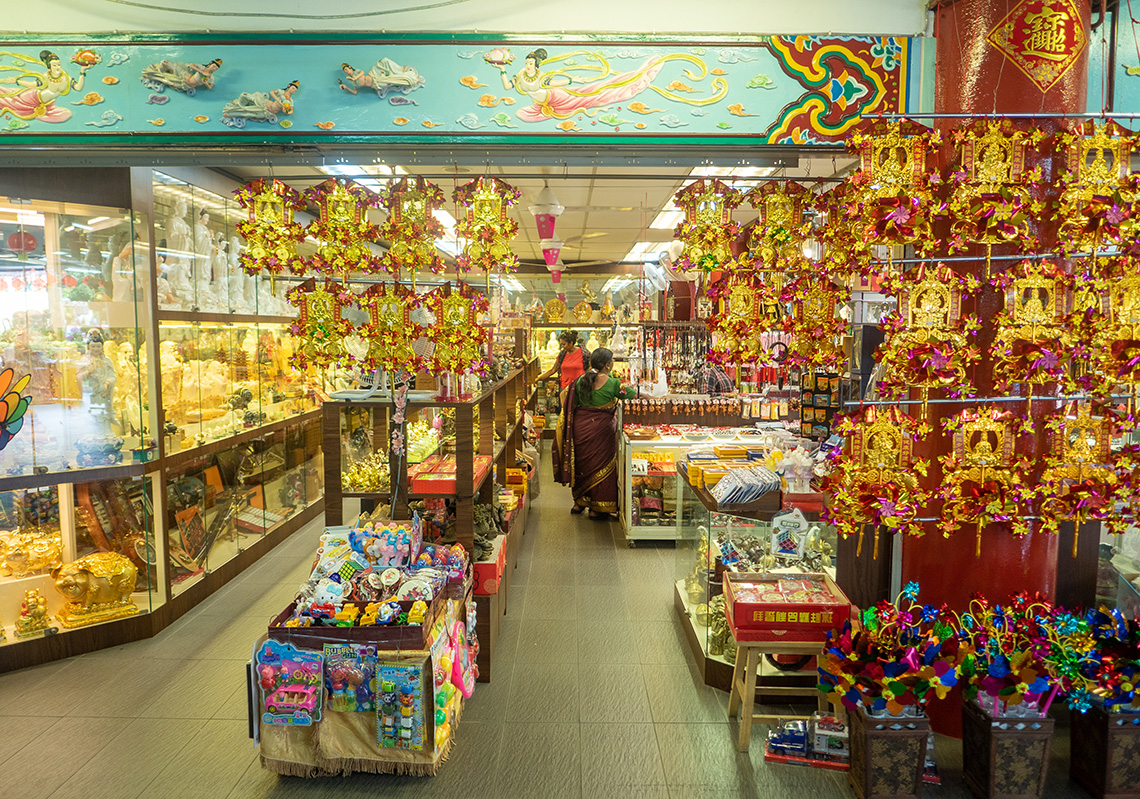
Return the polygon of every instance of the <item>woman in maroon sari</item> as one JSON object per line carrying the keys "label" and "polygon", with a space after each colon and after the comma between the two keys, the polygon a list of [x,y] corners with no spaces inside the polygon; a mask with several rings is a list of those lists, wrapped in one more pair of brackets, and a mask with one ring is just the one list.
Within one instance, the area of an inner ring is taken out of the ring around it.
{"label": "woman in maroon sari", "polygon": [[571,486],[575,504],[570,513],[577,514],[588,508],[592,519],[604,519],[617,512],[617,412],[620,400],[633,396],[633,389],[621,386],[620,382],[609,374],[614,366],[612,352],[605,348],[599,348],[591,354],[589,371],[563,391],[562,404],[554,442],[554,468],[556,481]]}

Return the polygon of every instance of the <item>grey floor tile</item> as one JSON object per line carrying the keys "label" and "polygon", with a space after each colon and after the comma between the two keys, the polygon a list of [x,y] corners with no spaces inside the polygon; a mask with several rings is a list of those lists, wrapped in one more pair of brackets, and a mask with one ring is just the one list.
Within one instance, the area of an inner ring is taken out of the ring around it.
{"label": "grey floor tile", "polygon": [[76,658],[32,667],[0,675],[0,716],[62,716],[68,714],[68,708],[57,699],[64,694],[79,680],[83,679],[84,670],[76,668],[81,660]]}
{"label": "grey floor tile", "polygon": [[629,723],[614,724],[604,723],[582,724],[582,780],[584,796],[596,797],[611,796],[626,796],[626,787],[665,786],[665,775],[660,756],[654,725]]}
{"label": "grey floor tile", "polygon": [[83,677],[68,688],[65,701],[69,716],[113,717],[134,718],[140,715],[150,698],[169,684],[170,676],[175,672],[178,662],[142,658],[136,661],[113,659],[81,661],[76,677],[82,672]]}
{"label": "grey floor tile", "polygon": [[724,723],[727,718],[727,694],[704,685],[699,675],[689,665],[642,665],[642,670],[654,721],[660,723]]}
{"label": "grey floor tile", "polygon": [[141,797],[162,797],[166,799],[198,798],[211,799],[229,794],[256,758],[256,750],[248,736],[245,721],[227,720],[209,720],[204,722],[195,735],[170,758],[166,761],[166,765],[137,796]]}
{"label": "grey floor tile", "polygon": [[430,783],[423,786],[420,796],[471,796],[473,789],[477,792],[481,786],[487,788],[495,785],[503,768],[501,758],[501,746],[504,735],[504,725],[470,721],[465,710],[450,756]]}
{"label": "grey floor tile", "polygon": [[485,729],[495,725],[499,725],[505,720],[510,696],[513,673],[515,667],[513,659],[497,655],[493,665],[493,679],[488,683],[477,683],[473,695],[465,700],[463,714],[460,725],[460,729],[466,728],[468,722],[483,724]]}
{"label": "grey floor tile", "polygon": [[731,727],[726,723],[713,724],[655,724],[661,759],[668,785],[701,786],[733,791],[753,784],[755,780],[748,753],[737,753]]}
{"label": "grey floor tile", "polygon": [[623,579],[617,565],[617,561],[611,556],[580,556],[575,572],[576,584],[580,586],[603,586],[622,587]]}
{"label": "grey floor tile", "polygon": [[40,736],[49,730],[58,721],[57,717],[51,716],[26,716],[18,718],[7,717],[2,725],[7,732],[0,734],[0,768],[12,756],[31,744]]}
{"label": "grey floor tile", "polygon": [[155,691],[145,699],[140,717],[150,719],[208,719],[217,716],[225,707],[236,686],[245,686],[245,664],[228,661],[188,660],[184,661],[170,661],[170,671],[160,682]]}
{"label": "grey floor tile", "polygon": [[536,585],[532,584],[526,590],[522,613],[523,620],[533,620],[564,621],[577,619],[579,611],[578,593],[577,589],[564,586]]}
{"label": "grey floor tile", "polygon": [[676,664],[685,662],[685,653],[690,649],[679,619],[674,618],[668,621],[641,620],[634,623],[635,638],[640,660],[644,664]]}
{"label": "grey floor tile", "polygon": [[579,722],[579,671],[577,663],[536,663],[532,664],[517,664],[513,671],[506,715],[506,722]]}
{"label": "grey floor tile", "polygon": [[579,586],[575,594],[579,620],[583,621],[610,620],[626,620],[628,616],[627,596],[622,586],[610,585],[591,585],[589,586]]}
{"label": "grey floor tile", "polygon": [[640,664],[633,624],[625,619],[608,620],[580,621],[578,625],[578,659],[580,664]]}
{"label": "grey floor tile", "polygon": [[138,796],[165,767],[174,756],[194,738],[204,722],[190,719],[169,719],[153,718],[133,722],[82,766],[50,796],[54,799],[118,799],[129,796]]}
{"label": "grey floor tile", "polygon": [[518,766],[500,769],[496,795],[501,797],[577,799],[582,798],[581,749],[579,724],[555,724],[521,723],[508,725],[504,730],[501,751],[502,762],[512,761]]}
{"label": "grey floor tile", "polygon": [[653,721],[648,702],[648,698],[639,669],[633,665],[609,665],[589,664],[580,666],[579,683],[580,697],[579,701],[581,721],[615,723],[627,722],[644,723]]}
{"label": "grey floor tile", "polygon": [[517,653],[517,663],[576,663],[578,658],[577,649],[577,621],[554,621],[523,618],[519,626]]}
{"label": "grey floor tile", "polygon": [[125,718],[61,718],[50,728],[6,761],[4,765],[3,783],[5,795],[25,799],[42,799],[49,796],[77,770],[94,757],[131,723]]}
{"label": "grey floor tile", "polygon": [[216,710],[212,718],[247,721],[248,717],[248,690],[247,685],[243,682],[231,690],[228,696]]}

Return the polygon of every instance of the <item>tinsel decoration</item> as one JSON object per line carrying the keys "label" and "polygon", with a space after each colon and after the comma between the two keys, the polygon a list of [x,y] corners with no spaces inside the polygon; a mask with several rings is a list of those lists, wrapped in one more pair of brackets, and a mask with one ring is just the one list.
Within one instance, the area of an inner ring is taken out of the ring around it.
{"label": "tinsel decoration", "polygon": [[297,253],[297,244],[304,240],[304,228],[293,219],[295,211],[305,209],[305,201],[300,193],[280,181],[260,178],[234,191],[239,206],[248,211],[248,219],[237,223],[236,228],[246,241],[246,248],[239,254],[239,264],[246,273],[255,277],[263,271],[269,272],[273,293],[276,289],[273,278],[286,270],[296,274],[305,273],[305,263]]}
{"label": "tinsel decoration", "polygon": [[1091,333],[1087,354],[1092,364],[1092,392],[1104,397],[1110,397],[1119,386],[1127,386],[1130,394],[1127,410],[1129,428],[1135,426],[1135,397],[1140,384],[1140,263],[1129,257],[1108,270],[1108,276],[1103,285],[1102,299],[1105,312],[1100,315],[1090,311],[1088,328]]}
{"label": "tinsel decoration", "polygon": [[930,266],[921,264],[904,276],[887,279],[887,293],[898,297],[898,311],[883,316],[880,324],[886,335],[877,359],[887,367],[880,385],[880,393],[887,398],[900,398],[912,387],[920,389],[923,417],[927,414],[930,389],[942,389],[950,397],[973,396],[976,390],[967,377],[967,368],[980,359],[980,353],[970,340],[981,326],[977,319],[962,316],[961,303],[964,294],[973,293],[979,287],[973,275],[961,276],[945,265]]}
{"label": "tinsel decoration", "polygon": [[857,556],[861,555],[865,526],[874,526],[874,554],[877,559],[880,527],[911,536],[923,536],[924,530],[918,514],[931,498],[918,481],[927,474],[928,461],[913,456],[912,447],[920,432],[919,423],[894,406],[869,406],[840,421],[837,429],[848,437],[846,450],[835,454],[836,463],[828,482],[834,496],[823,514],[827,522],[834,525],[843,538],[858,533]]}
{"label": "tinsel decoration", "polygon": [[820,221],[819,230],[824,249],[821,265],[826,271],[838,274],[870,276],[871,270],[870,244],[864,239],[864,229],[855,203],[856,189],[853,184],[844,181],[821,195],[815,207]]}
{"label": "tinsel decoration", "polygon": [[964,410],[943,422],[944,430],[953,433],[953,452],[941,459],[942,475],[940,494],[944,502],[940,526],[946,538],[963,525],[974,524],[976,529],[976,557],[981,558],[981,531],[992,522],[1009,523],[1014,534],[1021,536],[1029,532],[1028,520],[1034,490],[1026,481],[1031,464],[1030,459],[1015,454],[1015,441],[1020,424],[1015,414],[990,405]]}
{"label": "tinsel decoration", "polygon": [[1076,132],[1058,134],[1058,141],[1064,149],[1064,165],[1059,180],[1060,191],[1055,217],[1058,223],[1058,239],[1061,250],[1067,255],[1073,252],[1093,252],[1095,273],[1100,248],[1125,243],[1134,236],[1137,224],[1135,204],[1138,178],[1131,172],[1131,155],[1134,145],[1133,137],[1114,121],[1099,125],[1090,120],[1082,125]]}
{"label": "tinsel decoration", "polygon": [[783,301],[791,304],[791,314],[783,319],[783,329],[790,337],[786,365],[801,368],[825,368],[832,372],[843,358],[841,339],[849,325],[836,314],[837,306],[848,301],[849,288],[838,286],[825,274],[804,274],[786,286],[782,296]]}
{"label": "tinsel decoration", "polygon": [[989,280],[993,244],[1016,244],[1025,252],[1037,246],[1032,223],[1040,214],[1043,205],[1032,197],[1031,190],[1041,175],[1040,167],[1027,168],[1027,150],[1037,147],[1044,135],[1040,130],[1025,131],[1018,128],[1009,120],[979,121],[968,123],[951,135],[959,151],[961,168],[951,176],[954,183],[948,205],[951,227],[950,252],[961,250],[971,243],[986,245],[985,280]]}
{"label": "tinsel decoration", "polygon": [[1043,457],[1046,465],[1037,487],[1042,531],[1057,534],[1060,519],[1074,520],[1075,525],[1072,556],[1076,557],[1081,524],[1087,520],[1107,520],[1115,516],[1115,493],[1118,480],[1115,467],[1111,463],[1112,419],[1106,416],[1093,417],[1093,403],[1073,401],[1047,421],[1051,441],[1050,452]]}
{"label": "tinsel decoration", "polygon": [[489,277],[491,273],[512,271],[518,266],[518,260],[511,250],[509,242],[517,235],[519,224],[508,216],[507,211],[519,198],[521,192],[495,177],[481,176],[455,189],[452,196],[457,205],[465,209],[465,213],[456,223],[457,236],[467,239],[463,251],[457,260],[457,269],[462,272],[480,269]]}
{"label": "tinsel decoration", "polygon": [[290,330],[296,340],[296,349],[293,359],[294,365],[299,368],[310,366],[325,368],[335,365],[353,365],[355,359],[346,350],[344,340],[351,330],[351,326],[343,317],[343,308],[354,301],[343,285],[334,281],[311,278],[287,291],[286,299],[299,309],[299,318],[292,323]]}
{"label": "tinsel decoration", "polygon": [[676,265],[683,270],[697,269],[707,274],[719,269],[732,259],[732,244],[739,234],[739,225],[731,220],[731,211],[741,204],[744,194],[719,180],[702,178],[690,183],[673,196],[673,203],[684,212],[684,220],[675,228],[674,237],[682,241],[685,247]]}
{"label": "tinsel decoration", "polygon": [[732,274],[714,283],[709,292],[709,296],[716,300],[717,310],[707,322],[712,339],[708,354],[709,360],[724,365],[766,363],[766,353],[761,344],[761,334],[771,328],[764,314],[766,288],[755,276],[743,274]]}
{"label": "tinsel decoration", "polygon": [[411,320],[411,313],[418,305],[420,296],[405,286],[398,283],[384,283],[374,285],[357,297],[358,303],[369,315],[369,321],[361,328],[360,333],[367,346],[361,365],[367,370],[384,369],[391,372],[420,370],[424,364],[413,348],[413,343],[424,334],[422,327]]}
{"label": "tinsel decoration", "polygon": [[367,210],[378,205],[378,197],[366,188],[350,180],[330,178],[306,191],[306,198],[318,206],[319,214],[306,228],[306,234],[317,240],[317,251],[308,261],[313,271],[329,276],[342,275],[346,281],[352,272],[372,273],[379,269],[379,257],[374,254],[370,246],[379,236],[378,230],[367,218]]}
{"label": "tinsel decoration", "polygon": [[863,240],[868,243],[887,246],[913,244],[923,254],[933,248],[937,242],[932,233],[931,222],[940,207],[932,192],[939,176],[930,163],[936,146],[941,142],[940,134],[916,123],[898,121],[874,123],[850,136],[848,146],[860,155],[860,170],[849,180],[853,190],[847,213],[859,220]]}
{"label": "tinsel decoration", "polygon": [[793,181],[768,181],[745,195],[751,205],[759,213],[750,235],[748,257],[753,268],[760,271],[787,271],[801,268],[805,262],[804,247],[812,227],[807,211],[814,201],[814,195],[802,185]]}
{"label": "tinsel decoration", "polygon": [[389,214],[379,229],[379,235],[388,242],[388,251],[379,258],[379,267],[398,279],[405,270],[411,277],[414,290],[417,271],[422,270],[437,274],[445,270],[445,264],[434,242],[444,236],[444,226],[434,215],[434,211],[441,208],[445,200],[444,194],[439,187],[419,176],[407,176],[389,185],[379,196],[379,205]]}
{"label": "tinsel decoration", "polygon": [[438,289],[421,296],[421,303],[433,313],[435,320],[428,334],[435,349],[426,364],[431,372],[472,373],[484,374],[487,364],[485,349],[488,334],[486,329],[478,324],[478,314],[487,312],[489,305],[488,299],[465,284],[460,284],[458,289],[453,288],[449,295]]}
{"label": "tinsel decoration", "polygon": [[1005,307],[993,321],[997,331],[990,353],[993,359],[993,376],[996,386],[1008,392],[1014,383],[1026,383],[1027,417],[1035,386],[1056,383],[1068,388],[1071,383],[1068,376],[1068,364],[1075,341],[1065,312],[1073,279],[1056,265],[1043,261],[1024,261],[1005,273],[993,277],[990,283],[1005,292]]}

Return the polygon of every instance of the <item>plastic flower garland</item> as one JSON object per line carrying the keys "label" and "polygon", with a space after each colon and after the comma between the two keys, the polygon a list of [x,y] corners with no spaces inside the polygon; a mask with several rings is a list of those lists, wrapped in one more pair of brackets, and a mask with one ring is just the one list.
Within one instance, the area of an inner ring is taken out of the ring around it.
{"label": "plastic flower garland", "polygon": [[764,270],[785,270],[799,267],[804,261],[803,246],[811,229],[811,222],[805,213],[809,203],[815,196],[801,184],[793,181],[769,181],[745,195],[751,206],[758,211],[758,218],[750,236],[749,258],[756,268]]}
{"label": "plastic flower garland", "polygon": [[673,198],[673,203],[685,213],[684,221],[675,228],[674,236],[686,245],[676,265],[683,270],[698,269],[707,274],[719,268],[732,258],[731,246],[739,234],[739,225],[731,220],[731,211],[739,205],[743,198],[741,192],[716,179],[698,179],[676,193]]}
{"label": "plastic flower garland", "polygon": [[304,239],[304,229],[294,218],[294,212],[305,208],[305,202],[300,193],[280,181],[260,178],[234,191],[238,204],[248,211],[249,218],[238,223],[236,228],[246,241],[246,248],[239,256],[240,267],[248,274],[255,277],[264,270],[274,277],[286,270],[301,275],[305,270],[305,263],[297,253],[296,244]]}
{"label": "plastic flower garland", "polygon": [[887,367],[879,388],[885,397],[900,397],[912,387],[921,388],[924,416],[930,388],[943,389],[950,397],[973,396],[976,391],[966,376],[966,369],[980,358],[980,352],[969,343],[981,325],[975,318],[961,318],[961,294],[975,292],[978,285],[974,276],[960,276],[944,264],[929,268],[923,264],[900,278],[890,277],[885,283],[887,292],[898,297],[898,311],[884,316],[880,323],[886,337],[878,353],[878,360]]}
{"label": "plastic flower garland", "polygon": [[981,535],[983,528],[994,522],[1008,523],[1017,536],[1030,532],[1026,518],[1034,492],[1025,479],[1032,464],[1029,458],[1014,455],[1017,418],[1011,413],[992,406],[983,406],[975,409],[969,409],[943,421],[944,430],[953,433],[953,452],[941,459],[943,471],[940,494],[944,502],[940,526],[946,538],[964,524],[975,524],[977,537],[976,556],[981,556]]}
{"label": "plastic flower garland", "polygon": [[992,279],[991,283],[1005,292],[1006,301],[1005,308],[994,320],[997,331],[990,353],[994,360],[993,375],[996,385],[1002,390],[1009,390],[1013,383],[1023,382],[1028,384],[1026,395],[1032,396],[1033,386],[1056,383],[1071,389],[1068,365],[1074,343],[1074,338],[1066,316],[1066,309],[1072,278],[1056,265],[1046,262],[1025,261]]}
{"label": "plastic flower garland", "polygon": [[1040,130],[1022,131],[1008,120],[986,121],[978,120],[959,128],[951,137],[960,152],[960,170],[952,174],[954,185],[948,205],[951,224],[950,252],[961,250],[969,243],[986,244],[986,279],[989,277],[992,245],[1008,243],[1017,244],[1023,251],[1035,248],[1037,241],[1032,231],[1032,223],[1042,210],[1041,203],[1033,199],[1030,192],[1040,178],[1041,168],[1028,169],[1026,165],[1027,150],[1036,147],[1044,136]]}
{"label": "plastic flower garland", "polygon": [[427,362],[430,370],[435,373],[445,372],[460,373],[468,372],[483,374],[488,363],[484,350],[487,340],[487,330],[478,324],[478,314],[488,311],[489,303],[485,296],[474,291],[467,285],[461,283],[459,288],[446,295],[438,289],[420,297],[421,303],[433,313],[435,321],[428,333],[435,349]]}
{"label": "plastic flower garland", "polygon": [[843,419],[836,428],[848,438],[846,452],[836,450],[832,457],[837,461],[828,482],[834,496],[823,517],[845,538],[858,532],[857,556],[861,555],[864,528],[872,524],[875,530],[874,555],[877,559],[880,526],[894,532],[917,536],[924,535],[923,523],[918,520],[919,512],[931,498],[920,485],[919,476],[926,476],[928,461],[912,457],[912,444],[922,430],[919,424],[896,407],[871,406]]}
{"label": "plastic flower garland", "polygon": [[833,370],[837,368],[844,355],[840,344],[841,338],[849,325],[835,313],[838,305],[849,299],[849,289],[834,284],[825,274],[805,274],[785,286],[781,300],[791,304],[792,313],[783,320],[783,329],[791,338],[785,363],[790,367],[807,368],[821,367]]}
{"label": "plastic flower garland", "polygon": [[423,361],[414,350],[413,343],[425,333],[421,326],[411,322],[411,311],[419,306],[420,296],[406,287],[396,283],[385,283],[372,286],[357,298],[360,306],[369,313],[369,321],[360,331],[367,344],[367,350],[361,364],[365,369],[385,369],[391,371],[418,371],[424,366]]}
{"label": "plastic flower garland", "polygon": [[940,134],[916,123],[901,122],[877,122],[849,137],[848,147],[860,155],[860,169],[850,180],[853,191],[852,203],[847,212],[860,220],[863,241],[884,246],[912,244],[922,253],[931,249],[936,243],[931,227],[932,217],[941,209],[932,192],[938,176],[928,163],[941,139]]}
{"label": "plastic flower garland", "polygon": [[306,234],[318,240],[317,252],[309,258],[309,266],[318,273],[329,275],[343,275],[346,279],[352,271],[371,273],[379,269],[379,257],[373,253],[370,244],[378,238],[378,230],[367,218],[367,209],[378,205],[378,197],[364,187],[350,180],[330,178],[306,191],[306,198],[318,206],[320,215],[306,227]]}
{"label": "plastic flower garland", "polygon": [[481,176],[453,190],[453,198],[456,204],[466,209],[466,213],[456,224],[457,235],[467,240],[462,253],[457,260],[457,269],[462,272],[479,269],[487,273],[515,270],[519,262],[508,242],[518,234],[518,223],[507,216],[507,209],[519,199],[520,192],[505,182],[493,177]]}
{"label": "plastic flower garland", "polygon": [[407,270],[414,281],[416,272],[421,269],[435,273],[443,272],[446,266],[435,245],[435,241],[444,236],[444,225],[432,214],[446,201],[443,192],[434,184],[419,176],[402,178],[380,193],[379,204],[389,215],[379,229],[379,233],[388,243],[388,251],[378,259],[380,267],[395,277],[399,277],[402,271]]}
{"label": "plastic flower garland", "polygon": [[1107,245],[1125,243],[1135,232],[1138,222],[1136,214],[1137,176],[1131,173],[1131,153],[1134,142],[1132,136],[1114,121],[1100,126],[1090,120],[1082,125],[1076,133],[1059,133],[1058,140],[1064,148],[1065,166],[1058,181],[1061,188],[1055,217],[1059,225],[1058,236],[1061,249],[1066,254],[1076,251],[1094,252]]}
{"label": "plastic flower garland", "polygon": [[872,714],[902,715],[905,708],[923,709],[932,698],[944,699],[957,682],[959,665],[966,652],[960,645],[953,625],[954,617],[945,605],[940,607],[918,604],[918,583],[909,583],[893,603],[884,601],[862,612],[862,630],[853,634],[849,620],[839,633],[832,631],[818,669],[820,680],[818,687],[837,706],[842,705],[852,711],[862,707]]}
{"label": "plastic flower garland", "polygon": [[1060,519],[1070,519],[1075,521],[1072,555],[1076,557],[1080,526],[1084,520],[1105,520],[1115,517],[1115,496],[1118,480],[1115,467],[1111,463],[1111,439],[1114,425],[1109,417],[1092,417],[1092,403],[1071,402],[1063,410],[1049,418],[1047,425],[1052,434],[1050,451],[1044,458],[1046,466],[1037,487],[1043,531],[1057,534]]}
{"label": "plastic flower garland", "polygon": [[290,331],[297,339],[297,348],[293,358],[294,365],[300,369],[310,365],[322,368],[338,364],[350,365],[354,359],[344,347],[344,340],[351,330],[351,326],[342,316],[343,308],[354,301],[354,297],[348,293],[343,285],[331,280],[321,281],[317,278],[311,278],[286,292],[286,299],[300,310],[299,317],[291,326]]}
{"label": "plastic flower garland", "polygon": [[1044,597],[1021,592],[1010,597],[1009,604],[992,606],[982,595],[974,595],[966,614],[960,614],[957,625],[963,644],[970,648],[961,665],[961,676],[968,681],[963,693],[968,700],[977,699],[994,717],[1006,715],[1009,707],[1024,705],[1035,715],[1044,716],[1059,693],[1064,690],[1075,710],[1085,703],[1090,682],[1086,674],[1092,663],[1093,640],[1083,619],[1054,606]]}

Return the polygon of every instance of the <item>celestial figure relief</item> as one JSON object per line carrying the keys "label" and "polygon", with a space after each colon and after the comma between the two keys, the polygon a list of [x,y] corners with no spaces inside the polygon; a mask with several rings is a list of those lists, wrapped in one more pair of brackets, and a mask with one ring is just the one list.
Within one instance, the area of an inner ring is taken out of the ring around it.
{"label": "celestial figure relief", "polygon": [[282,89],[275,89],[268,92],[244,92],[236,99],[227,103],[223,109],[222,122],[230,127],[243,128],[249,120],[276,124],[279,114],[291,115],[294,109],[293,96],[300,87],[299,81],[294,80]]}
{"label": "celestial figure relief", "polygon": [[702,91],[674,81],[664,88],[652,84],[668,61],[685,61],[697,69],[684,69],[685,78],[691,82],[699,81],[710,75],[704,61],[688,53],[674,53],[650,58],[639,68],[626,72],[616,72],[602,54],[589,51],[574,51],[552,56],[543,48],[538,48],[526,55],[523,68],[512,78],[507,75],[506,68],[512,59],[509,53],[500,49],[484,55],[485,61],[499,69],[504,90],[515,91],[528,97],[533,103],[516,111],[516,116],[527,123],[551,119],[567,119],[581,112],[591,117],[599,108],[627,102],[648,89],[668,99],[685,104],[699,106],[717,103],[727,95],[728,85],[724,77],[713,77],[709,87],[711,93],[707,96],[681,97],[672,87],[683,85],[686,93],[698,94]]}
{"label": "celestial figure relief", "polygon": [[153,91],[161,93],[168,87],[193,97],[199,88],[210,89],[214,87],[215,74],[222,65],[222,59],[214,59],[205,65],[183,62],[164,60],[144,68],[141,79],[144,85]]}
{"label": "celestial figure relief", "polygon": [[[39,120],[52,123],[63,123],[72,117],[71,109],[56,106],[55,101],[73,91],[82,91],[86,73],[92,64],[81,64],[79,78],[73,79],[63,70],[61,58],[52,51],[42,50],[38,58],[8,51],[0,51],[0,89],[0,117],[10,116],[22,120]],[[47,72],[38,72],[32,65],[42,65]],[[9,59],[16,63],[5,63]]]}
{"label": "celestial figure relief", "polygon": [[355,95],[362,89],[373,90],[381,100],[389,94],[397,92],[406,95],[424,85],[424,79],[414,67],[398,64],[390,58],[382,58],[367,72],[357,69],[346,63],[341,63],[341,69],[344,74],[344,79],[338,78],[338,84],[341,89]]}

